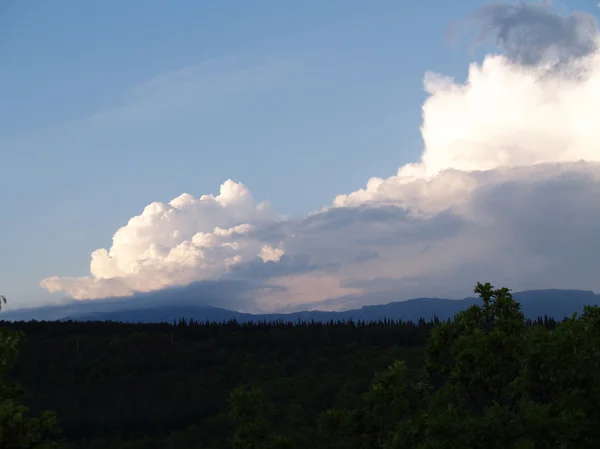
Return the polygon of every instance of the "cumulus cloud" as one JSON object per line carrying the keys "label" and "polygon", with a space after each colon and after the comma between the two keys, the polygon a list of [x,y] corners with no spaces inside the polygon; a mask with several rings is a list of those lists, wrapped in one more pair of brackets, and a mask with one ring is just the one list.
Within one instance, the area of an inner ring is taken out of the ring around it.
{"label": "cumulus cloud", "polygon": [[[332,205],[299,218],[281,218],[265,203],[256,203],[244,185],[227,180],[218,196],[206,195],[197,199],[186,193],[167,204],[154,202],[115,233],[112,248],[93,252],[89,277],[75,278],[52,277],[42,281],[42,287],[81,299],[128,295],[211,279],[251,279],[261,284],[249,290],[245,300],[257,310],[342,309],[364,304],[421,296],[466,296],[477,280],[488,280],[517,289],[536,288],[575,288],[600,290],[600,279],[594,269],[600,264],[600,164],[600,55],[597,25],[591,16],[579,12],[564,16],[554,13],[547,3],[487,4],[469,17],[480,27],[479,41],[492,40],[504,53],[486,56],[482,62],[471,64],[466,81],[461,82],[438,73],[426,73],[423,84],[429,96],[422,107],[424,148],[420,160],[399,168],[395,177],[370,179],[363,189],[336,197]],[[585,76],[571,77],[573,72],[585,67]]]}
{"label": "cumulus cloud", "polygon": [[[481,64],[471,63],[466,82],[456,82],[453,78],[430,72],[425,75],[424,86],[429,95],[423,107],[423,123],[421,129],[425,147],[420,162],[401,167],[396,176],[387,179],[371,178],[364,189],[337,197],[334,204],[338,206],[356,205],[371,201],[389,200],[424,213],[435,212],[462,201],[483,182],[496,182],[490,179],[500,176],[511,176],[510,172],[486,175],[485,180],[473,178],[468,172],[476,170],[494,170],[502,167],[529,166],[544,162],[597,161],[600,157],[598,131],[600,124],[600,116],[597,112],[600,101],[600,55],[597,45],[600,40],[597,30],[592,37],[596,43],[595,50],[580,57],[590,71],[586,77],[576,79],[557,73],[552,76],[543,76],[505,55],[488,55]],[[545,24],[545,13],[527,15],[531,28],[530,34],[536,36],[538,20]],[[479,11],[481,15],[491,14],[488,10],[511,10],[512,5],[489,4]],[[516,7],[544,11],[540,5],[520,4]],[[552,30],[543,27],[540,39],[552,40],[545,35]],[[516,22],[523,27],[528,22],[520,19]],[[554,39],[561,39],[560,29]],[[521,42],[527,49],[529,44]]]}
{"label": "cumulus cloud", "polygon": [[51,277],[43,280],[41,285],[51,292],[62,290],[77,299],[86,299],[130,295],[135,292],[146,292],[176,285],[183,285],[197,280],[214,279],[227,272],[230,266],[259,257],[265,261],[277,261],[283,253],[282,248],[253,238],[249,235],[255,227],[266,221],[272,221],[275,217],[268,203],[256,203],[245,185],[228,180],[221,187],[219,196],[204,195],[197,199],[189,194],[183,194],[168,203],[155,202],[145,207],[141,214],[130,219],[128,223],[116,232],[110,250],[98,249],[91,254],[90,277],[76,278]]}

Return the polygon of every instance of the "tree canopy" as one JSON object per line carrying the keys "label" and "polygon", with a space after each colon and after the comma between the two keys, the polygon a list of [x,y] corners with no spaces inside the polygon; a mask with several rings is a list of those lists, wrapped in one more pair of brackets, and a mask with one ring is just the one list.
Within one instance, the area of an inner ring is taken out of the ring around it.
{"label": "tree canopy", "polygon": [[351,410],[329,410],[321,416],[321,429],[342,447],[403,449],[470,448],[595,448],[600,444],[600,409],[600,308],[588,306],[580,317],[574,316],[560,324],[554,331],[540,325],[528,326],[518,305],[507,288],[495,289],[488,283],[477,285],[476,290],[483,302],[459,313],[452,322],[441,323],[433,329],[427,345],[424,377],[419,382],[407,383],[405,376],[405,364],[398,362],[376,376],[360,408]]}
{"label": "tree canopy", "polygon": [[[47,411],[42,412],[39,416],[30,416],[28,408],[21,403],[20,399],[24,396],[25,392],[19,385],[13,382],[7,381],[6,376],[18,354],[18,346],[21,334],[20,332],[5,328],[0,328],[0,449],[42,449],[54,447],[55,444],[49,438],[57,433],[56,418],[54,413]],[[0,303],[6,303],[6,298],[0,295]]]}
{"label": "tree canopy", "polygon": [[[457,314],[452,320],[411,323],[398,321],[318,323],[202,323],[181,321],[173,324],[133,324],[102,322],[40,322],[2,323],[0,347],[0,448],[123,449],[168,448],[258,449],[297,448],[408,449],[459,448],[524,449],[595,448],[600,446],[600,307],[594,306],[559,323],[547,317],[527,321],[509,289],[478,283],[475,289],[481,302]],[[53,444],[58,418],[45,409],[56,409],[64,430],[62,439]],[[17,381],[33,392],[28,397]]]}

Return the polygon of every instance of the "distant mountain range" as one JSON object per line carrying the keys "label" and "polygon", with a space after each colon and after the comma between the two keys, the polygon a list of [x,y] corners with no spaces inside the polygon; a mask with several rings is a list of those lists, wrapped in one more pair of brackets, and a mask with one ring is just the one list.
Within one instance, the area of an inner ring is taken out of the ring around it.
{"label": "distant mountain range", "polygon": [[[171,305],[167,304],[158,306],[74,314],[62,317],[62,320],[89,321],[111,321],[156,323],[161,322],[172,322],[182,318],[200,321],[223,322],[235,319],[239,322],[282,320],[288,322],[308,321],[353,320],[375,321],[387,319],[411,321],[415,322],[422,318],[429,320],[436,315],[441,321],[453,317],[456,313],[480,302],[478,298],[466,298],[461,300],[436,298],[419,298],[410,300],[381,305],[365,306],[359,309],[338,312],[310,311],[291,313],[257,314],[243,313],[205,305],[181,304]],[[575,313],[582,313],[584,305],[600,305],[600,296],[590,291],[572,290],[532,290],[514,293],[515,299],[520,302],[525,316],[532,319],[545,315],[560,320]]]}

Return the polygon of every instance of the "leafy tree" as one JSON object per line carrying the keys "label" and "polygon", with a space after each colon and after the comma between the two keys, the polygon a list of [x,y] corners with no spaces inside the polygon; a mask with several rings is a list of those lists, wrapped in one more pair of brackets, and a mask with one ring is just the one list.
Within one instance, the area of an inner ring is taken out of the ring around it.
{"label": "leafy tree", "polygon": [[427,399],[429,393],[426,385],[421,382],[409,385],[405,361],[398,361],[376,375],[369,390],[363,397],[364,407],[356,410],[331,409],[320,415],[318,424],[321,432],[332,440],[334,447],[358,449],[373,449],[385,447],[392,438],[401,438],[405,447],[412,448],[416,442],[415,438],[421,433],[424,422],[424,417],[421,411],[422,402]]}
{"label": "leafy tree", "polygon": [[266,404],[264,400],[262,390],[255,388],[248,389],[240,388],[236,388],[231,393],[229,398],[230,406],[230,416],[237,424],[232,443],[234,449],[283,449],[292,447],[290,440],[283,436],[271,434],[270,427],[266,418]]}
{"label": "leafy tree", "polygon": [[[21,404],[20,400],[25,391],[17,385],[6,381],[6,375],[18,354],[18,343],[22,333],[4,328],[0,328],[0,449],[42,449],[54,447],[54,443],[49,438],[57,433],[56,428],[56,417],[54,413],[46,411],[42,412],[37,418],[28,416],[29,409]],[[0,303],[6,303],[6,298],[0,295]]]}
{"label": "leafy tree", "polygon": [[478,283],[475,289],[483,302],[457,314],[454,320],[439,324],[432,330],[427,346],[425,367],[426,383],[409,383],[403,374],[403,365],[398,363],[376,376],[361,408],[354,410],[331,410],[321,416],[320,427],[327,434],[335,438],[332,447],[407,449],[461,448],[524,449],[594,448],[600,445],[600,349],[600,307],[587,307],[580,318],[574,316],[557,326],[555,331],[539,325],[528,326],[519,305],[506,288],[495,289],[489,284]]}

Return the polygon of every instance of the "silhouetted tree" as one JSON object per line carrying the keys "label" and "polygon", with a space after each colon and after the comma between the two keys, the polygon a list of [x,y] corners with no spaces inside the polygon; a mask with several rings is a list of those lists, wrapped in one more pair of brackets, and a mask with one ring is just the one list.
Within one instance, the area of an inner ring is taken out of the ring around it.
{"label": "silhouetted tree", "polygon": [[[18,345],[21,333],[10,329],[0,328],[0,449],[20,449],[49,448],[55,445],[49,438],[56,434],[56,418],[53,412],[44,411],[37,417],[29,416],[29,409],[23,405],[20,400],[24,393],[20,386],[6,380],[6,375],[18,354]],[[6,303],[6,298],[0,295],[0,303]]]}

